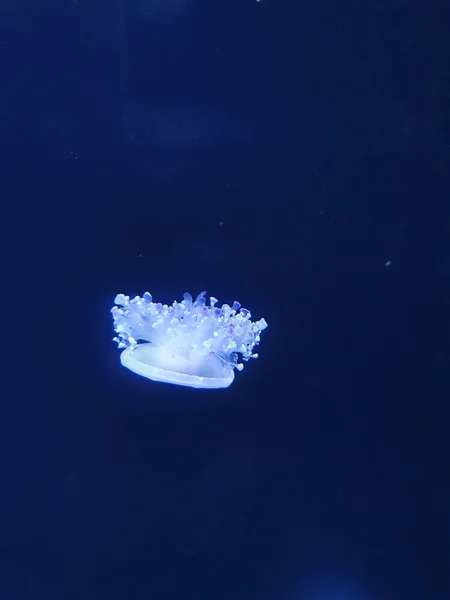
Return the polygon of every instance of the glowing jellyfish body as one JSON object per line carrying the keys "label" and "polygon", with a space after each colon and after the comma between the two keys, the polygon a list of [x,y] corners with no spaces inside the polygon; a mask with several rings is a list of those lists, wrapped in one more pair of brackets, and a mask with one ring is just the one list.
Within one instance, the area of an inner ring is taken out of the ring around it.
{"label": "glowing jellyfish body", "polygon": [[185,293],[182,302],[174,301],[171,306],[153,302],[151,294],[147,292],[141,297],[137,296],[132,299],[122,294],[116,295],[115,304],[111,311],[117,336],[113,339],[123,351],[121,355],[121,364],[134,372],[151,380],[204,389],[226,388],[234,381],[234,368],[242,372],[243,364],[238,362],[239,356],[245,361],[259,356],[252,351],[260,340],[260,332],[268,326],[264,318],[252,323],[250,312],[235,301],[232,306],[225,304],[217,308],[217,299],[211,296],[209,307],[205,299],[206,292],[202,292],[194,302],[191,294]]}

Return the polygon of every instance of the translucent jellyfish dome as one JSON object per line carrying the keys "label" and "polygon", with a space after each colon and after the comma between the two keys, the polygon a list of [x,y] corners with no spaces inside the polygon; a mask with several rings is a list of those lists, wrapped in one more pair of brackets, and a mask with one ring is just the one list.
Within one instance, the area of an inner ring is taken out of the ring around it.
{"label": "translucent jellyfish dome", "polygon": [[199,294],[195,301],[189,293],[185,293],[182,302],[174,301],[171,306],[153,302],[151,294],[147,292],[141,297],[137,296],[132,299],[122,294],[116,295],[115,306],[111,309],[116,335],[114,339],[122,350],[121,357],[122,365],[134,372],[151,380],[202,389],[226,388],[234,381],[234,370],[242,371],[244,366],[239,360],[247,361],[259,356],[252,351],[260,341],[260,333],[268,326],[264,319],[255,322],[251,321],[251,313],[235,301],[232,306],[225,304],[218,308],[216,298],[210,297],[209,305],[206,304],[206,291]]}

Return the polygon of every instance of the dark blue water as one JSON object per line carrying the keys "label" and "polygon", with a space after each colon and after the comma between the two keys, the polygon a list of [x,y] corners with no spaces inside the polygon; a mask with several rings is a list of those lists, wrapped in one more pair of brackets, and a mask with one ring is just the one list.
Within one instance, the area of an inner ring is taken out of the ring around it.
{"label": "dark blue water", "polygon": [[[249,600],[444,600],[450,598],[449,374],[450,354],[450,269],[448,12],[416,2],[292,2],[241,0],[52,0],[42,3],[5,0],[0,7],[0,137],[2,338],[3,346],[0,427],[0,598],[10,600],[62,599]],[[238,301],[268,322],[258,354],[227,390],[203,391],[154,383],[121,368],[109,311],[117,293],[135,295],[150,290],[156,301],[167,302],[206,290],[224,302]]]}

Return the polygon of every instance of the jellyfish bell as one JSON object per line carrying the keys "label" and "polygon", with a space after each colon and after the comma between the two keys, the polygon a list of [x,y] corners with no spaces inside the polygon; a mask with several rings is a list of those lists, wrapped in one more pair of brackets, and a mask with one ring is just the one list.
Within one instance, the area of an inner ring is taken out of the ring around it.
{"label": "jellyfish bell", "polygon": [[242,371],[244,367],[239,358],[245,361],[259,356],[252,351],[260,340],[260,332],[268,326],[264,318],[256,322],[251,322],[251,313],[235,301],[232,306],[225,304],[217,308],[217,299],[212,296],[208,307],[204,291],[195,300],[186,292],[181,302],[174,301],[171,306],[154,303],[150,294],[146,292],[142,298],[138,296],[132,299],[122,294],[117,295],[112,311],[114,326],[117,335],[114,339],[122,350],[121,364],[137,374],[152,380],[200,389],[215,389],[228,387],[234,380],[234,370]]}
{"label": "jellyfish bell", "polygon": [[120,358],[122,365],[137,374],[155,381],[202,389],[227,388],[234,381],[234,370],[232,366],[227,367],[214,353],[210,353],[205,356],[194,358],[186,358],[163,347],[156,346],[150,343],[138,344],[135,349],[129,348],[123,351]]}

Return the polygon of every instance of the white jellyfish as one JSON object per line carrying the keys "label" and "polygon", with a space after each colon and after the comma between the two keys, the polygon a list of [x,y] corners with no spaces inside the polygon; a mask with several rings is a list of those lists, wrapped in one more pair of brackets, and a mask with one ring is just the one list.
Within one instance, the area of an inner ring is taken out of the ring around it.
{"label": "white jellyfish", "polygon": [[225,304],[216,308],[218,300],[211,296],[209,306],[206,305],[206,292],[200,293],[194,302],[190,293],[185,293],[182,302],[174,301],[171,306],[153,302],[151,294],[147,292],[141,297],[137,296],[132,299],[122,294],[117,295],[112,312],[116,336],[114,340],[123,351],[120,356],[122,365],[134,372],[151,380],[196,388],[210,389],[227,387],[234,381],[234,368],[242,372],[243,364],[238,362],[239,355],[245,361],[259,356],[252,351],[260,341],[260,332],[268,326],[264,318],[252,323],[250,312],[235,301],[232,306]]}

